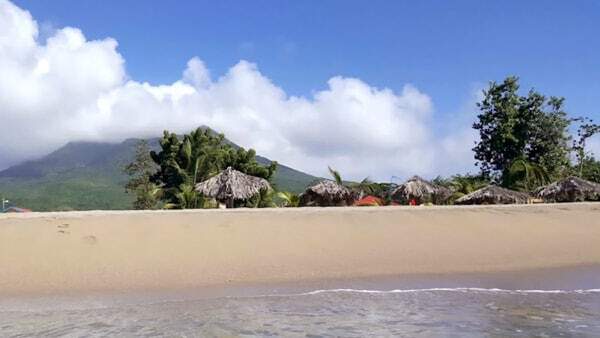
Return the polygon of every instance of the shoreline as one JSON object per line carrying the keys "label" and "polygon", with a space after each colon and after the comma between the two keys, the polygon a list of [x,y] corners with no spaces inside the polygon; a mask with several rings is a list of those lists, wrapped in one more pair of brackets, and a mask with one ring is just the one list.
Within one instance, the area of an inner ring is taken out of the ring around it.
{"label": "shoreline", "polygon": [[252,283],[233,285],[216,285],[187,289],[166,289],[122,291],[84,291],[77,293],[23,294],[0,297],[0,313],[17,312],[35,312],[104,309],[151,305],[233,299],[307,296],[325,293],[368,293],[375,294],[437,292],[485,293],[540,294],[600,294],[600,264],[567,267],[532,269],[515,271],[437,274],[409,274],[400,276],[374,277],[347,279],[330,279],[303,281]]}
{"label": "shoreline", "polygon": [[445,275],[503,273],[511,276],[543,269],[563,269],[566,273],[589,266],[593,269],[600,265],[600,203],[495,206],[379,207],[205,210],[163,211],[97,211],[0,215],[0,299],[25,296],[139,292],[241,288],[250,286],[324,284],[328,281],[346,281],[355,286],[366,280],[396,280],[428,275],[439,279]]}

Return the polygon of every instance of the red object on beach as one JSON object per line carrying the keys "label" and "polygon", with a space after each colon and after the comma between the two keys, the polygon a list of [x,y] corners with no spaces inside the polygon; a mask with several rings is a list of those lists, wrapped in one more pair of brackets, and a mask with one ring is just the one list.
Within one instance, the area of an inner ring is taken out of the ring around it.
{"label": "red object on beach", "polygon": [[354,202],[354,206],[380,206],[384,204],[382,199],[379,198],[374,196],[369,195],[359,200]]}
{"label": "red object on beach", "polygon": [[418,205],[417,204],[417,203],[416,199],[411,199],[409,203],[409,205],[414,206]]}

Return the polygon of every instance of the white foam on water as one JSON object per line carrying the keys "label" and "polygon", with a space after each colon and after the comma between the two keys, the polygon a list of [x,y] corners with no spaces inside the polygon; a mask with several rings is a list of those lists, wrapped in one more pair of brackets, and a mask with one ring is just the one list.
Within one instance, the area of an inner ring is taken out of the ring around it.
{"label": "white foam on water", "polygon": [[435,288],[413,289],[376,290],[362,289],[323,289],[311,291],[303,293],[293,294],[277,294],[263,295],[263,297],[296,296],[304,296],[331,293],[354,293],[377,294],[388,294],[411,293],[436,292],[461,292],[465,293],[469,292],[492,293],[517,294],[583,294],[600,293],[600,289],[588,289],[566,290],[539,290],[535,289],[527,290],[514,290],[494,288],[459,287],[455,288]]}
{"label": "white foam on water", "polygon": [[381,290],[344,288],[330,289],[319,289],[311,291],[296,293],[274,293],[251,295],[238,295],[224,296],[206,299],[202,298],[197,298],[150,300],[131,302],[124,302],[114,303],[112,299],[105,302],[99,300],[64,299],[42,299],[37,301],[23,303],[15,299],[11,301],[0,301],[0,313],[7,312],[34,312],[54,310],[96,310],[114,308],[118,308],[128,306],[150,306],[171,303],[180,303],[208,300],[223,299],[237,299],[252,298],[275,297],[293,297],[312,296],[322,294],[344,293],[365,294],[413,294],[435,292],[458,293],[477,293],[515,295],[542,294],[561,294],[570,295],[593,294],[600,294],[600,288],[588,289],[562,290],[542,290],[532,289],[526,290],[512,289],[466,287],[457,287],[455,288],[438,288],[404,289]]}

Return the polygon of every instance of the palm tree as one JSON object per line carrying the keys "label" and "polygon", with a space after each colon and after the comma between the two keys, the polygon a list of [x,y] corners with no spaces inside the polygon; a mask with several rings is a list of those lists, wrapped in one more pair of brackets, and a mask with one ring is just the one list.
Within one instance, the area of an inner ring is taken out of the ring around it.
{"label": "palm tree", "polygon": [[371,195],[380,197],[384,199],[384,189],[379,183],[373,182],[369,177],[365,177],[361,182],[355,183],[350,183],[349,187],[357,196],[358,199],[362,198],[367,195]]}
{"label": "palm tree", "polygon": [[269,208],[278,206],[273,202],[273,197],[274,193],[272,189],[262,189],[258,194],[248,200],[245,204],[246,207],[255,208]]}
{"label": "palm tree", "polygon": [[328,169],[332,177],[337,184],[342,185],[343,185],[343,181],[340,174],[337,170],[335,170],[330,167],[328,167]]}
{"label": "palm tree", "polygon": [[503,185],[513,189],[530,191],[538,187],[546,184],[550,182],[550,179],[548,174],[544,167],[538,164],[530,162],[522,158],[518,158],[512,162],[508,169],[503,176]]}
{"label": "palm tree", "polygon": [[352,205],[355,200],[355,192],[344,184],[339,172],[329,167],[328,168],[333,180],[321,180],[309,186],[299,197],[299,206],[343,206]]}
{"label": "palm tree", "polygon": [[196,191],[193,185],[187,184],[182,184],[179,188],[179,192],[175,196],[177,200],[177,204],[170,207],[181,209],[189,209],[202,208],[204,205],[204,200],[203,196]]}
{"label": "palm tree", "polygon": [[355,197],[355,198],[359,199],[367,195],[374,195],[386,199],[386,187],[378,183],[374,182],[368,177],[364,178],[360,183],[352,182],[348,184],[344,184],[342,177],[338,171],[330,167],[327,167],[332,177],[336,184],[343,186],[351,190]]}
{"label": "palm tree", "polygon": [[163,190],[154,184],[150,183],[148,184],[139,186],[135,191],[136,199],[133,204],[134,208],[140,210],[154,209],[161,208],[161,203],[160,201]]}
{"label": "palm tree", "polygon": [[210,131],[211,130],[198,128],[197,130],[192,131],[189,135],[185,135],[178,155],[183,173],[186,177],[186,181],[189,181],[193,185],[205,180],[219,172],[220,165],[222,161],[222,155],[218,146],[224,141],[222,135],[213,136]]}
{"label": "palm tree", "polygon": [[489,183],[479,177],[466,175],[462,176],[463,175],[454,175],[450,183],[451,187],[456,191],[464,194],[468,194],[479,189],[484,187]]}
{"label": "palm tree", "polygon": [[298,207],[300,199],[299,200],[299,195],[289,192],[277,192],[277,197],[282,200],[281,206],[284,207]]}
{"label": "palm tree", "polygon": [[448,200],[452,202],[463,196],[467,195],[488,185],[490,183],[480,176],[471,175],[467,174],[468,175],[455,175],[450,178],[446,179],[439,176],[435,178],[432,182],[435,184],[443,186],[452,190],[453,193]]}

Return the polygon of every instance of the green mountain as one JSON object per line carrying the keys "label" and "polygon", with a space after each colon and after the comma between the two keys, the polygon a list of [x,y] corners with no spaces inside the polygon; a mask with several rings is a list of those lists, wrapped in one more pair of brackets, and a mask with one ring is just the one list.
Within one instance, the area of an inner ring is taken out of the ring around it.
{"label": "green mountain", "polygon": [[[129,139],[121,143],[79,142],[72,142],[40,159],[19,164],[0,172],[0,196],[9,199],[13,204],[36,211],[71,210],[99,210],[130,209],[133,197],[125,192],[124,187],[127,177],[122,171],[123,166],[132,160],[138,139]],[[295,192],[300,192],[317,178],[281,164],[280,164],[272,181],[277,189]],[[147,140],[153,150],[158,148],[158,138]],[[271,160],[257,155],[257,161],[262,164],[269,164]]]}

